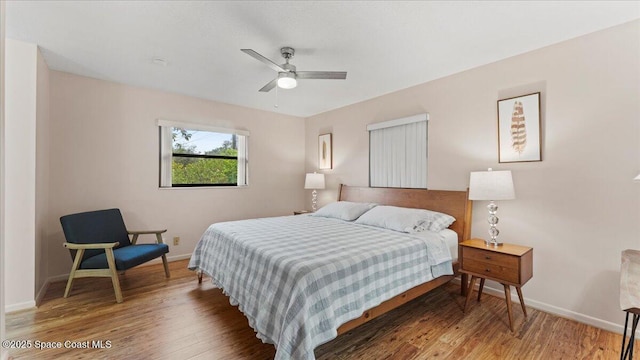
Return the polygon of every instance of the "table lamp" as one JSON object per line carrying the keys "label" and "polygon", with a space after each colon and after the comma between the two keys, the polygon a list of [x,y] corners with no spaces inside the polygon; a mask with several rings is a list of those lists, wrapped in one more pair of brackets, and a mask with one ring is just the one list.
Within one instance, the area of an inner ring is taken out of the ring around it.
{"label": "table lamp", "polygon": [[491,240],[485,241],[487,245],[499,246],[503,244],[497,241],[499,231],[496,226],[499,220],[496,214],[498,206],[493,202],[497,200],[507,200],[515,198],[515,194],[511,171],[493,171],[490,167],[488,171],[470,172],[469,200],[489,200],[490,202],[487,208],[489,213],[488,222],[490,224],[489,233]]}
{"label": "table lamp", "polygon": [[320,174],[313,172],[315,173],[307,173],[306,176],[304,189],[313,189],[312,196],[312,210],[314,213],[317,209],[317,189],[325,189],[325,178],[324,174]]}

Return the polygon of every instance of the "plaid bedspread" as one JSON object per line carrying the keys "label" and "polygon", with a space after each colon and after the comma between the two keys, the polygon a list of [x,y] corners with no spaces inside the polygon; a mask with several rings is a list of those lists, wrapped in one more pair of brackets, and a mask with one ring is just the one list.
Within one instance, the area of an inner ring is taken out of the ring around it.
{"label": "plaid bedspread", "polygon": [[[276,359],[315,359],[314,348],[336,337],[339,325],[362,315],[364,311],[409,289],[432,279],[432,266],[437,275],[452,274],[451,257],[447,246],[437,234],[425,238],[327,218],[302,215],[245,220],[213,224],[206,231],[197,245],[188,265],[189,269],[203,271],[230,299],[231,304],[239,307],[261,340],[276,345]],[[428,255],[431,248],[438,256]]]}

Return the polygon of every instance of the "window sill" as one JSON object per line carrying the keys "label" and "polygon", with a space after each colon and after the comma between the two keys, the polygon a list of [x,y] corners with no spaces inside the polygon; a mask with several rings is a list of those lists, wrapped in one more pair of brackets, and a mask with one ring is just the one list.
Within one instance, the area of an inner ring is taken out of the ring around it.
{"label": "window sill", "polygon": [[162,190],[188,190],[209,189],[240,189],[249,188],[249,185],[243,185],[241,186],[201,186],[179,187],[160,187],[157,189]]}

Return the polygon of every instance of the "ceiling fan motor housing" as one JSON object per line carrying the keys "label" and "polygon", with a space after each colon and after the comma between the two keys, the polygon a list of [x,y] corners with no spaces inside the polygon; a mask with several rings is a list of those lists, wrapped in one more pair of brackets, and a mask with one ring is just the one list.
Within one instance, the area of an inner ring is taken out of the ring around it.
{"label": "ceiling fan motor housing", "polygon": [[287,63],[281,65],[283,69],[287,70],[289,72],[294,72],[296,71],[296,67],[297,66]]}
{"label": "ceiling fan motor housing", "polygon": [[295,51],[293,48],[289,47],[282,47],[281,49],[281,53],[284,58],[288,60],[289,59],[293,57],[295,53]]}

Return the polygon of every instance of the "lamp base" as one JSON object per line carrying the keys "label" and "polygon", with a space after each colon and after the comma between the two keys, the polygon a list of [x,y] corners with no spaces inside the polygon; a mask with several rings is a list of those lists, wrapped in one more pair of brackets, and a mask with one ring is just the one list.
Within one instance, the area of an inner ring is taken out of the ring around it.
{"label": "lamp base", "polygon": [[490,201],[490,203],[487,207],[489,213],[488,220],[490,227],[488,232],[490,236],[490,240],[485,240],[486,246],[498,247],[504,244],[496,240],[499,234],[499,230],[496,227],[499,221],[499,219],[496,214],[499,207],[493,202],[495,201]]}
{"label": "lamp base", "polygon": [[485,244],[488,248],[490,246],[495,247],[499,247],[504,245],[504,243],[495,241],[496,242],[494,242],[490,240],[485,240]]}
{"label": "lamp base", "polygon": [[317,191],[314,189],[312,192],[312,212],[315,212],[317,209]]}

